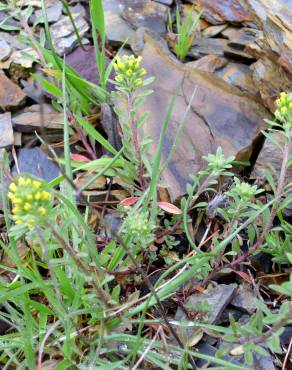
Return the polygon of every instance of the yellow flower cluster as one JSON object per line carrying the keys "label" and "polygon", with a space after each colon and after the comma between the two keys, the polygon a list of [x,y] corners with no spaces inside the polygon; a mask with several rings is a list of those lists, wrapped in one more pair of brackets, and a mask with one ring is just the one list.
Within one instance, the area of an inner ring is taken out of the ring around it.
{"label": "yellow flower cluster", "polygon": [[281,92],[279,97],[276,101],[277,110],[275,112],[275,116],[279,121],[283,122],[292,121],[292,92],[290,93]]}
{"label": "yellow flower cluster", "polygon": [[50,193],[46,190],[43,182],[28,178],[20,177],[16,181],[10,184],[8,196],[12,203],[12,211],[15,224],[20,225],[22,224],[31,229],[36,225],[42,223],[51,207],[52,197]]}
{"label": "yellow flower cluster", "polygon": [[136,57],[133,55],[130,56],[126,55],[122,57],[117,57],[114,66],[113,64],[116,73],[115,80],[117,83],[126,88],[131,89],[138,88],[143,86],[143,81],[141,77],[146,74],[145,68],[141,68],[140,65],[142,58],[141,56]]}

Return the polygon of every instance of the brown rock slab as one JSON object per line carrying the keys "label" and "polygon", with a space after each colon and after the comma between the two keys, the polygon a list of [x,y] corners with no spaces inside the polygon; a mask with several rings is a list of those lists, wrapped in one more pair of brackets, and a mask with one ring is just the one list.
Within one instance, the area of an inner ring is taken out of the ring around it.
{"label": "brown rock slab", "polygon": [[0,109],[4,111],[10,110],[19,106],[23,104],[25,100],[26,96],[20,87],[14,83],[9,79],[6,76],[1,70],[0,73]]}
{"label": "brown rock slab", "polygon": [[161,130],[161,126],[172,98],[176,90],[180,88],[164,140],[162,156],[162,162],[166,161],[173,145],[176,133],[189,103],[192,99],[190,112],[177,146],[172,157],[161,178],[162,185],[167,187],[172,198],[176,198],[186,192],[186,185],[189,181],[189,174],[195,175],[206,163],[201,157],[215,152],[218,146],[222,147],[225,155],[234,155],[237,159],[248,160],[253,152],[253,148],[261,131],[265,126],[263,119],[269,116],[268,111],[259,103],[255,97],[244,93],[211,74],[189,67],[177,62],[167,51],[163,50],[160,43],[147,36],[142,56],[144,66],[147,70],[149,76],[155,76],[155,81],[150,87],[155,91],[145,102],[143,110],[150,112],[150,118],[142,129],[143,137],[152,137],[152,144],[150,152],[152,156],[157,147]]}
{"label": "brown rock slab", "polygon": [[56,130],[63,130],[63,114],[53,109],[51,105],[47,104],[43,104],[43,108],[39,105],[33,105],[24,109],[22,113],[14,115],[12,118],[12,123],[14,128],[21,132],[33,132],[38,131],[39,133],[42,129],[42,124],[45,129]]}
{"label": "brown rock slab", "polygon": [[219,25],[207,27],[207,28],[203,30],[202,35],[204,37],[208,38],[213,37],[219,34],[223,31],[228,27],[228,24],[222,24],[224,25]]}
{"label": "brown rock slab", "polygon": [[14,141],[12,124],[11,119],[11,112],[6,112],[8,113],[0,114],[0,148],[5,148],[13,145]]}
{"label": "brown rock slab", "polygon": [[212,73],[224,67],[228,62],[229,61],[225,58],[214,55],[207,55],[197,60],[186,63],[186,66],[193,68],[199,69],[199,70],[208,72]]}
{"label": "brown rock slab", "polygon": [[224,55],[224,51],[227,47],[227,40],[220,38],[203,38],[199,39],[195,39],[193,43],[193,45],[190,49],[187,55],[190,57],[197,59],[207,55],[213,55],[222,56]]}
{"label": "brown rock slab", "polygon": [[245,91],[255,95],[259,92],[252,78],[252,72],[248,65],[240,63],[235,63],[231,62],[216,72],[216,76],[221,77],[225,81],[234,86],[239,88],[241,91]]}
{"label": "brown rock slab", "polygon": [[199,0],[197,3],[199,9],[203,11],[203,17],[210,23],[215,25],[224,23],[228,22],[233,23],[240,23],[252,20],[248,12],[242,4],[241,0],[222,0],[218,1],[210,0]]}
{"label": "brown rock slab", "polygon": [[253,79],[257,86],[260,92],[261,97],[265,105],[271,112],[275,112],[275,101],[281,91],[289,91],[289,87],[290,83],[288,82],[289,78],[283,70],[274,62],[266,56],[260,59],[255,63],[250,66],[253,72]]}

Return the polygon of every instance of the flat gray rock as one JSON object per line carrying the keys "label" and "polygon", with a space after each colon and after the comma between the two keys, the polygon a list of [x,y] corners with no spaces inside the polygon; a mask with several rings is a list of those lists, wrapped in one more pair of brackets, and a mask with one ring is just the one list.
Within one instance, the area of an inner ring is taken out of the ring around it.
{"label": "flat gray rock", "polygon": [[0,148],[5,148],[13,145],[14,141],[12,124],[11,119],[11,112],[6,112],[8,113],[0,114]]}
{"label": "flat gray rock", "polygon": [[12,50],[10,46],[7,42],[6,40],[0,40],[0,62],[2,62],[8,59],[11,54]]}
{"label": "flat gray rock", "polygon": [[[46,181],[51,181],[59,175],[59,170],[57,165],[47,157],[47,155],[38,147],[33,148],[24,148],[19,150],[17,160],[18,158],[18,165],[20,173],[28,173]],[[16,167],[14,166],[12,170],[12,174],[16,172]]]}
{"label": "flat gray rock", "polygon": [[[77,37],[74,30],[72,23],[69,16],[65,16],[51,26],[51,34],[53,41],[55,47],[58,54],[61,55],[70,52],[77,42]],[[78,29],[79,35],[82,38],[89,29],[89,26],[85,19],[79,14],[72,14],[74,21],[75,25]]]}
{"label": "flat gray rock", "polygon": [[63,114],[53,109],[51,105],[47,104],[43,104],[42,110],[41,106],[36,104],[26,108],[20,113],[13,116],[12,119],[12,123],[14,128],[21,132],[30,132],[41,131],[43,125],[46,130],[63,130]]}
{"label": "flat gray rock", "polygon": [[[227,285],[221,284],[207,290],[203,293],[194,294],[188,297],[185,303],[185,308],[192,316],[196,317],[196,321],[203,322],[210,324],[217,323],[226,307],[231,301],[237,289],[237,284],[231,284]],[[185,328],[179,328],[178,333],[183,342],[190,344],[198,334],[199,330],[195,327],[189,327]],[[192,322],[188,318],[183,310],[179,307],[176,312],[175,319],[176,321],[185,322]]]}
{"label": "flat gray rock", "polygon": [[256,296],[252,289],[247,285],[240,285],[237,291],[236,292],[234,297],[231,302],[232,305],[242,311],[244,311],[250,314],[254,313],[255,312],[257,308],[256,303]]}
{"label": "flat gray rock", "polygon": [[[46,12],[48,21],[50,23],[58,22],[60,20],[62,13],[62,11],[63,7],[61,2],[57,2],[51,6],[46,8]],[[44,23],[44,20],[42,16],[42,11],[40,8],[38,11],[37,9],[31,19],[32,24],[37,18],[39,22],[40,23]]]}

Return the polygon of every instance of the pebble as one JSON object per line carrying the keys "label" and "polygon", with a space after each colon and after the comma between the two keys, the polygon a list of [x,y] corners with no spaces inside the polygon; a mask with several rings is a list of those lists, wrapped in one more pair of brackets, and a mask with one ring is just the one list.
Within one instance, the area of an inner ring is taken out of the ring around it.
{"label": "pebble", "polygon": [[12,146],[14,143],[13,131],[11,119],[11,112],[6,112],[8,113],[0,114],[0,134],[1,132],[0,139],[0,148],[6,148]]}
{"label": "pebble", "polygon": [[11,54],[12,50],[10,46],[7,42],[6,40],[0,40],[0,62],[2,62],[8,59]]}

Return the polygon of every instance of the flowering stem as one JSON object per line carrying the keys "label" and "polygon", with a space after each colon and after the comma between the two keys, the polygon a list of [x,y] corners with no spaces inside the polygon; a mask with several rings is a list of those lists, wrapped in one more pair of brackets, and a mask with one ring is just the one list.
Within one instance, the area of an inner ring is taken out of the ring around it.
{"label": "flowering stem", "polygon": [[133,113],[134,113],[133,109],[134,101],[133,93],[131,93],[127,95],[127,100],[128,118],[131,131],[132,135],[132,139],[135,156],[138,163],[139,182],[141,186],[144,190],[145,185],[144,176],[144,169],[142,161],[141,152],[139,145],[139,139],[138,134],[137,123],[135,122]]}

